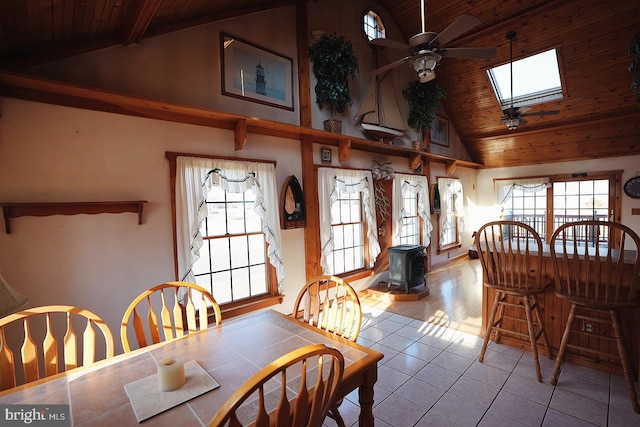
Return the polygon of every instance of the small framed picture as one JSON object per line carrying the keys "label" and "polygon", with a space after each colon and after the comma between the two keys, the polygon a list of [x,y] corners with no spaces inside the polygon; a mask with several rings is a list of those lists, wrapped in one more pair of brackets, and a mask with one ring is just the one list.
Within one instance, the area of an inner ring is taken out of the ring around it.
{"label": "small framed picture", "polygon": [[332,153],[330,148],[321,148],[321,161],[326,163],[330,163],[332,159]]}
{"label": "small framed picture", "polygon": [[446,147],[449,147],[449,138],[448,119],[445,118],[438,115],[436,115],[435,119],[432,125],[430,133],[430,139],[431,143],[432,143]]}

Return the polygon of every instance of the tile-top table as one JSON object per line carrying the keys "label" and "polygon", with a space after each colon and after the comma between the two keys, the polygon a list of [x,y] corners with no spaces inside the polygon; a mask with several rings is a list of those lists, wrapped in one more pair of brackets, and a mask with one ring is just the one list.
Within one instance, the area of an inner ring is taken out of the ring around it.
{"label": "tile-top table", "polygon": [[323,343],[338,349],[344,355],[345,365],[343,381],[338,394],[342,397],[358,387],[361,410],[358,425],[373,426],[373,387],[377,379],[377,364],[384,356],[379,352],[330,334],[280,313],[271,310],[227,320],[221,324],[176,340],[160,343],[106,360],[0,392],[0,404],[70,404],[71,425],[130,427],[138,423],[124,387],[127,383],[155,374],[157,362],[168,357],[179,356],[186,362],[194,360],[219,383],[220,387],[172,408],[142,422],[142,426],[206,426],[230,395],[255,373],[272,361],[293,350],[312,343]]}

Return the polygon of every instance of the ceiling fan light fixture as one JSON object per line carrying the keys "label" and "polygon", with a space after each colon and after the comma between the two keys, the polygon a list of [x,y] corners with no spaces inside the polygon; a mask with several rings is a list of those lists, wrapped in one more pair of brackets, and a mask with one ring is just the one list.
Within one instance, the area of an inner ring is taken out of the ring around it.
{"label": "ceiling fan light fixture", "polygon": [[428,77],[433,71],[438,64],[441,58],[440,54],[432,53],[427,53],[417,57],[412,63],[413,69],[417,72],[419,77]]}
{"label": "ceiling fan light fixture", "polygon": [[512,118],[507,118],[503,119],[503,121],[508,129],[511,130],[516,130],[518,126],[520,123],[520,119],[516,117],[510,117]]}

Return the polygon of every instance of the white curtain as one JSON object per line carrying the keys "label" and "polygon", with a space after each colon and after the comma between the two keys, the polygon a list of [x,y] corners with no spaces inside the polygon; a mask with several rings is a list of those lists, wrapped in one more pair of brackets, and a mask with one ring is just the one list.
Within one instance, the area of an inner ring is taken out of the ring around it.
{"label": "white curtain", "polygon": [[334,248],[332,224],[332,205],[336,202],[338,195],[337,190],[346,193],[361,193],[365,218],[367,225],[367,234],[370,264],[368,268],[373,268],[375,261],[381,250],[378,242],[373,180],[371,171],[359,170],[350,170],[330,168],[318,168],[318,191],[321,249],[321,264],[324,274],[330,274],[328,259]]}
{"label": "white curtain", "polygon": [[176,217],[179,276],[181,280],[196,282],[192,270],[192,265],[199,257],[199,250],[204,242],[199,228],[207,215],[205,203],[206,195],[213,186],[218,186],[227,192],[238,193],[251,189],[255,195],[254,209],[262,221],[262,227],[268,247],[268,258],[270,263],[276,270],[279,291],[282,293],[284,270],[281,253],[281,245],[278,200],[274,165],[270,163],[187,157],[178,157],[176,175]]}
{"label": "white curtain", "polygon": [[395,173],[393,179],[392,224],[392,241],[394,245],[400,244],[400,235],[404,216],[405,218],[404,202],[403,198],[410,194],[417,195],[418,209],[417,214],[422,220],[422,240],[421,244],[426,247],[430,244],[430,235],[433,228],[430,217],[429,206],[430,206],[428,181],[426,177],[422,175],[414,175]]}
{"label": "white curtain", "polygon": [[445,213],[453,212],[457,214],[458,220],[458,226],[459,238],[461,241],[461,234],[464,229],[464,209],[463,188],[459,179],[455,178],[438,178],[438,189],[440,193],[441,209],[440,219],[441,241],[446,240],[446,230],[452,228],[455,224],[450,224],[451,218]]}
{"label": "white curtain", "polygon": [[514,189],[520,190],[525,193],[534,193],[547,188],[550,186],[550,178],[546,177],[537,177],[537,178],[505,180],[495,180],[495,186],[496,202],[498,206],[502,206],[511,195]]}

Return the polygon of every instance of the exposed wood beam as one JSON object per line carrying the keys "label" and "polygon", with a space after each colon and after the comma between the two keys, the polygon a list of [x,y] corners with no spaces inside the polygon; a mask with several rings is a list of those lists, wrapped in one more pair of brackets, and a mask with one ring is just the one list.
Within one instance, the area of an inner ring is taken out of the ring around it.
{"label": "exposed wood beam", "polygon": [[139,43],[146,32],[158,9],[162,1],[163,0],[135,0],[129,3],[129,7],[127,8],[123,30],[123,43],[125,46],[133,43]]}
{"label": "exposed wood beam", "polygon": [[[640,110],[630,110],[620,111],[614,114],[610,113],[604,115],[588,117],[584,117],[565,122],[554,126],[545,125],[544,127],[540,126],[536,128],[524,126],[518,130],[507,133],[501,131],[497,133],[490,133],[471,135],[464,140],[468,141],[480,142],[487,141],[495,141],[501,139],[510,139],[516,136],[533,135],[540,133],[547,133],[557,131],[563,131],[578,127],[583,128],[587,122],[590,125],[600,125],[614,121],[627,120],[631,120],[635,122],[640,122]],[[526,130],[519,130],[524,128]]]}
{"label": "exposed wood beam", "polygon": [[339,141],[339,151],[338,149],[339,155],[339,161],[342,162],[348,160],[351,154],[351,139],[349,138],[341,138]]}
{"label": "exposed wood beam", "polygon": [[[312,139],[313,143],[325,144],[340,147],[341,143],[344,151],[355,149],[372,153],[408,158],[417,152],[412,149],[390,145],[310,128],[253,117],[140,98],[23,75],[0,71],[0,95],[39,102],[140,117],[218,128],[235,132],[234,142],[242,146],[243,132],[256,134],[272,136],[300,141],[305,137]],[[426,156],[433,161],[444,163],[452,159],[448,157],[422,152],[421,155]],[[458,166],[474,168],[484,168],[482,164],[457,159]]]}
{"label": "exposed wood beam", "polygon": [[308,13],[306,0],[297,0],[296,5],[296,35],[297,47],[298,81],[299,91],[300,125],[306,127],[312,128],[311,96],[310,81],[309,50],[308,45]]}
{"label": "exposed wood beam", "polygon": [[247,139],[247,121],[244,119],[237,120],[234,132],[234,143],[236,151],[241,150],[245,147]]}

